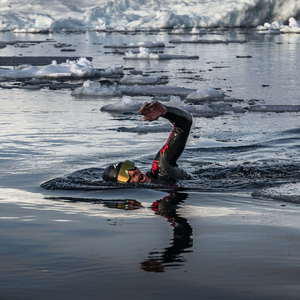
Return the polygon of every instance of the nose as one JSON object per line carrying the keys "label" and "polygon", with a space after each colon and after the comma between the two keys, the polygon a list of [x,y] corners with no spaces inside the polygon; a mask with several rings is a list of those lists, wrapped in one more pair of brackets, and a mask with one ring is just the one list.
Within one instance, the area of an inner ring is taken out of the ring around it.
{"label": "nose", "polygon": [[132,169],[127,171],[128,173],[131,177],[135,175],[136,171],[136,169]]}

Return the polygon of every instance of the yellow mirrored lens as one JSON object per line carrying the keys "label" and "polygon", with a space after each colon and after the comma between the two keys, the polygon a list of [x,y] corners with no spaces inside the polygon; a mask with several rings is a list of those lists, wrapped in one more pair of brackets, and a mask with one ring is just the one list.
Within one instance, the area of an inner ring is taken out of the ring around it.
{"label": "yellow mirrored lens", "polygon": [[130,178],[130,177],[126,171],[135,168],[135,166],[134,162],[127,160],[123,163],[123,164],[119,172],[117,179],[120,182],[128,182]]}

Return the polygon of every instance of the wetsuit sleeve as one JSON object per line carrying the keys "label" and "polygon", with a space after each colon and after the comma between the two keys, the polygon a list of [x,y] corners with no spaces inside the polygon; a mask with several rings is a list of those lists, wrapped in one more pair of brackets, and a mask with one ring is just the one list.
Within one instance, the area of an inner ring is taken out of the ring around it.
{"label": "wetsuit sleeve", "polygon": [[186,111],[179,108],[165,106],[167,110],[167,112],[163,117],[167,119],[174,125],[169,137],[167,141],[154,158],[151,171],[153,177],[157,177],[165,175],[165,171],[168,165],[172,167],[177,167],[176,161],[180,156],[184,150],[189,134],[191,128],[192,122],[192,115]]}
{"label": "wetsuit sleeve", "polygon": [[167,107],[167,113],[163,117],[167,119],[174,125],[169,137],[165,145],[161,149],[159,153],[164,156],[164,158],[171,166],[176,166],[176,162],[184,150],[189,134],[191,128],[192,122],[192,115],[186,111],[179,108],[173,107]]}

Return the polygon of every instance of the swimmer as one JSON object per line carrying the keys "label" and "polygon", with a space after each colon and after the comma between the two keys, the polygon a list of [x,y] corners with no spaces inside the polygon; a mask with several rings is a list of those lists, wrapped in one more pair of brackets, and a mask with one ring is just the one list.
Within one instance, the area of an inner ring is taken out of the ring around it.
{"label": "swimmer", "polygon": [[128,160],[110,165],[104,171],[102,176],[105,181],[110,181],[124,183],[147,183],[156,182],[162,180],[191,179],[191,176],[184,170],[178,167],[176,162],[184,150],[192,124],[192,115],[186,111],[179,108],[171,107],[162,105],[160,102],[153,101],[150,103],[145,103],[138,112],[143,116],[143,121],[149,121],[151,122],[161,117],[169,120],[174,125],[169,137],[165,144],[156,155],[153,161],[151,170],[145,174],[137,167],[136,167],[134,162]]}

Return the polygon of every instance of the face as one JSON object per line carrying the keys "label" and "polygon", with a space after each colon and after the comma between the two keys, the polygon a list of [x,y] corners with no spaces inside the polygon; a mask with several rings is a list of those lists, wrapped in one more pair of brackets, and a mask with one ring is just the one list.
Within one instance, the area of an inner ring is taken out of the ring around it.
{"label": "face", "polygon": [[151,179],[140,171],[137,167],[135,169],[129,170],[127,171],[130,178],[129,182],[134,183],[150,183],[151,181]]}

